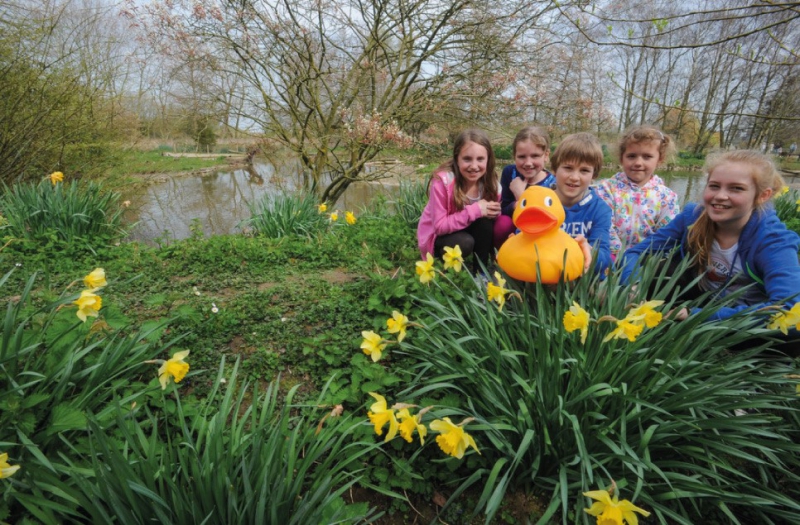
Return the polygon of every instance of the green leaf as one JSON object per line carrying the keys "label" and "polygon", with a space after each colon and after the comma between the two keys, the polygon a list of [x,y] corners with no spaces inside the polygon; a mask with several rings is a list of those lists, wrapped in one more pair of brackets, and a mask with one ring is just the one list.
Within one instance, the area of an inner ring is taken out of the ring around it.
{"label": "green leaf", "polygon": [[51,435],[68,430],[86,429],[86,415],[79,409],[64,403],[53,408],[49,427],[46,431],[47,435]]}

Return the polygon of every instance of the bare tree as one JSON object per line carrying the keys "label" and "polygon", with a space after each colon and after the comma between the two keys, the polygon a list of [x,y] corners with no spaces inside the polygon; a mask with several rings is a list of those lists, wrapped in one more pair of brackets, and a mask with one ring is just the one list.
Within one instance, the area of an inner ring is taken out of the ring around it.
{"label": "bare tree", "polygon": [[241,80],[240,84],[228,87],[238,91],[225,94],[228,108],[240,113],[240,121],[274,139],[300,159],[307,189],[318,193],[323,201],[334,201],[351,183],[381,176],[365,169],[366,163],[389,144],[407,144],[410,139],[403,130],[413,128],[421,119],[446,108],[456,109],[469,119],[481,115],[490,96],[501,96],[506,86],[496,84],[497,75],[507,75],[515,41],[523,39],[556,5],[549,2],[513,2],[398,0],[231,0],[227,1],[155,2],[138,11],[137,19],[147,25],[163,49],[175,56],[201,60],[211,78],[221,74]]}

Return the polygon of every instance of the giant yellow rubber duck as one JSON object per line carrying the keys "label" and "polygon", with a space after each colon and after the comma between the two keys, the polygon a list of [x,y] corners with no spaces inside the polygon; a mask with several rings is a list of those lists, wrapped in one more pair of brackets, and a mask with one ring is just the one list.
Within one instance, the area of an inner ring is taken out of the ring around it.
{"label": "giant yellow rubber duck", "polygon": [[513,221],[520,232],[506,240],[497,254],[497,263],[510,276],[515,279],[528,282],[541,282],[547,284],[554,284],[563,280],[574,280],[583,273],[584,255],[578,243],[560,228],[565,219],[565,211],[554,190],[538,186],[532,186],[525,190],[518,200],[513,216]]}

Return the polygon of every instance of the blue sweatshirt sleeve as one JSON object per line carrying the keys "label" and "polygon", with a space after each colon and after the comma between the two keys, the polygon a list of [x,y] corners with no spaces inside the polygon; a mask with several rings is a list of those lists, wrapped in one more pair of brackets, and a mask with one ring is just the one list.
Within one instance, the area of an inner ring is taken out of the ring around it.
{"label": "blue sweatshirt sleeve", "polygon": [[513,215],[516,205],[516,199],[510,188],[510,184],[514,177],[515,169],[515,165],[508,165],[503,169],[500,182],[501,184],[501,206],[502,214],[509,216]]}
{"label": "blue sweatshirt sleeve", "polygon": [[798,260],[798,251],[800,247],[800,239],[797,234],[787,229],[776,221],[771,221],[770,227],[758,232],[759,234],[750,248],[750,254],[747,258],[747,264],[752,264],[751,270],[761,281],[767,296],[767,301],[763,303],[752,305],[745,304],[721,308],[709,318],[713,320],[725,319],[737,313],[747,309],[756,310],[770,306],[780,304],[789,309],[800,300],[800,264]]}
{"label": "blue sweatshirt sleeve", "polygon": [[599,198],[595,198],[594,205],[592,227],[587,236],[587,240],[592,247],[597,250],[595,267],[597,272],[604,276],[606,270],[611,266],[610,236],[611,224],[611,210],[606,203]]}
{"label": "blue sweatshirt sleeve", "polygon": [[620,262],[622,269],[621,280],[623,284],[627,284],[631,279],[636,280],[636,271],[642,258],[646,255],[658,252],[669,251],[679,246],[686,233],[689,226],[696,220],[695,205],[688,205],[685,209],[669,223],[644,240],[625,251]]}

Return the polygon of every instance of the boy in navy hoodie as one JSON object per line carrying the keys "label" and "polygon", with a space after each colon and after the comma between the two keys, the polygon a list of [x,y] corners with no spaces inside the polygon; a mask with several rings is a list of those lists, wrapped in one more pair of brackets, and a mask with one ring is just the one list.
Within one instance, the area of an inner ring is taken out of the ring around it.
{"label": "boy in navy hoodie", "polygon": [[603,275],[611,265],[610,234],[612,213],[610,208],[602,199],[598,197],[590,186],[600,172],[603,162],[602,148],[597,138],[588,133],[577,133],[565,137],[558,146],[551,157],[551,164],[556,180],[554,189],[565,209],[567,215],[561,229],[580,242],[580,236],[584,237],[596,254],[595,270]]}

